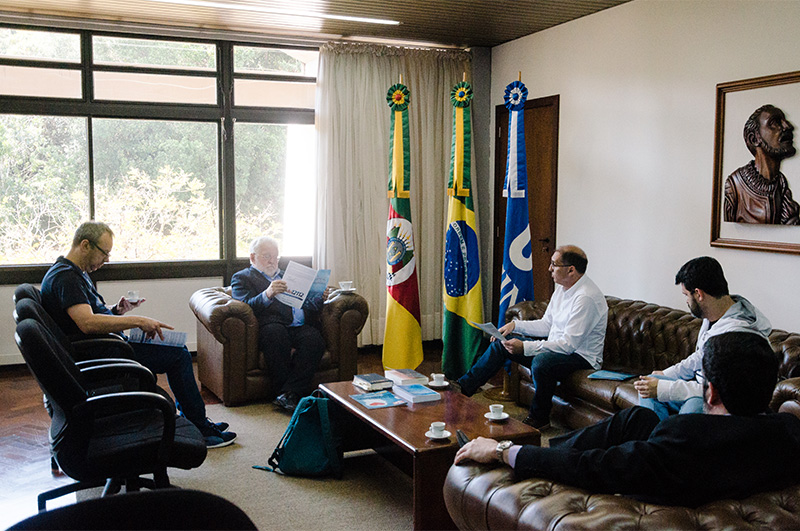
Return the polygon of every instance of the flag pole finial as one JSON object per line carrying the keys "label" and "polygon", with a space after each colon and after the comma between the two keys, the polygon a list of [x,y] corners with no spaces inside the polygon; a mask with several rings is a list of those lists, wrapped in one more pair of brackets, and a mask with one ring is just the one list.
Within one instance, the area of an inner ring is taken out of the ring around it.
{"label": "flag pole finial", "polygon": [[462,82],[466,82],[466,74],[464,71],[462,74]]}
{"label": "flag pole finial", "polygon": [[403,82],[403,74],[401,73],[399,77],[399,83],[402,84]]}
{"label": "flag pole finial", "polygon": [[521,82],[521,71],[518,71],[518,81]]}

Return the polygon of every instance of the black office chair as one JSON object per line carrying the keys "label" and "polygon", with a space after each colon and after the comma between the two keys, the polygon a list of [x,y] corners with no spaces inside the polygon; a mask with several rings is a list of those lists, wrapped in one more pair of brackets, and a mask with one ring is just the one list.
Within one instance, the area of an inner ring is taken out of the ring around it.
{"label": "black office chair", "polygon": [[134,351],[130,344],[116,335],[105,334],[72,338],[68,337],[39,302],[33,297],[27,297],[16,300],[15,308],[13,314],[16,324],[27,318],[36,320],[46,327],[75,361],[80,361],[105,357],[126,358],[131,360],[134,356]]}
{"label": "black office chair", "polygon": [[[45,509],[46,501],[76,491],[105,485],[103,496],[118,492],[124,484],[126,491],[137,491],[140,487],[163,488],[170,486],[166,467],[189,469],[202,465],[207,452],[204,438],[196,427],[183,417],[177,417],[174,403],[155,391],[155,375],[139,364],[125,363],[92,366],[81,371],[55,338],[42,324],[32,319],[24,319],[17,325],[15,337],[18,346],[30,370],[48,399],[53,411],[50,432],[51,449],[58,464],[76,483],[39,494],[38,505],[40,511]],[[152,391],[96,390],[91,380],[120,382],[123,373],[129,376],[140,374],[140,385]],[[145,474],[153,474],[153,479],[139,477]]]}
{"label": "black office chair", "polygon": [[40,304],[42,303],[42,299],[40,290],[31,284],[27,283],[23,283],[18,286],[15,290],[13,297],[13,301],[16,305],[16,303],[23,299],[32,299]]}
{"label": "black office chair", "polygon": [[161,489],[154,491],[143,491],[87,500],[34,515],[10,527],[9,530],[118,530],[124,529],[147,530],[257,530],[255,524],[240,508],[220,496],[196,490],[170,489]]}
{"label": "black office chair", "polygon": [[[99,346],[113,346],[119,350],[119,356],[126,357],[133,357],[133,351],[121,335],[115,333],[88,335],[83,335],[67,338],[74,343],[81,343],[89,339],[104,339],[109,340],[103,344],[96,343],[91,345]],[[67,337],[48,313],[44,310],[41,291],[33,285],[28,283],[23,283],[16,287],[13,298],[16,307],[23,300],[30,300],[34,301],[41,306],[43,312],[50,317],[50,323],[45,323],[48,327],[52,325],[56,327],[63,336]],[[79,350],[89,351],[92,346],[87,345],[83,347],[79,346]],[[119,343],[115,344],[110,341],[117,340]],[[15,321],[18,322],[17,318],[15,313]]]}
{"label": "black office chair", "polygon": [[[81,368],[93,365],[124,362],[127,358],[131,358],[133,354],[132,347],[125,341],[117,337],[103,336],[71,341],[47,312],[40,303],[41,299],[39,292],[35,287],[29,284],[21,284],[15,291],[14,299],[16,303],[13,313],[14,320],[17,324],[26,319],[33,319],[42,324],[58,341],[74,360],[78,361],[77,365]],[[52,409],[45,395],[43,402],[48,413],[52,418]],[[60,470],[56,461],[52,456],[51,461],[51,470]],[[119,358],[108,359],[107,355],[123,356],[125,359]],[[138,363],[132,360],[127,359],[128,363]]]}

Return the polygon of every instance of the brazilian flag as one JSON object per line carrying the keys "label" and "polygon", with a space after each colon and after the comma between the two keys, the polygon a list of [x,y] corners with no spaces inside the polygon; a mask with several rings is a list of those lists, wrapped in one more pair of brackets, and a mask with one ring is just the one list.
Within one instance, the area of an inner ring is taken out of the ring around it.
{"label": "brazilian flag", "polygon": [[471,188],[471,120],[470,105],[473,91],[467,82],[460,82],[451,90],[451,99],[453,106],[453,130],[450,171],[448,185],[448,217],[445,240],[443,300],[444,304],[442,369],[448,378],[457,379],[468,371],[485,346],[482,331],[470,323],[483,323],[480,259],[476,229],[476,221]]}

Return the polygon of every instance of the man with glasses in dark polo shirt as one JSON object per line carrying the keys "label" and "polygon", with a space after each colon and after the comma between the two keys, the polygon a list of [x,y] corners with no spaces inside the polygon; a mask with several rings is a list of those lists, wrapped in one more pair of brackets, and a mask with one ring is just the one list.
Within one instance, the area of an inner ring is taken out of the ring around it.
{"label": "man with glasses in dark polo shirt", "polygon": [[[59,257],[43,278],[41,289],[43,306],[67,335],[119,333],[132,328],[141,328],[149,339],[158,336],[163,339],[162,329],[173,329],[169,325],[144,316],[124,314],[141,305],[144,299],[133,302],[123,297],[113,306],[108,307],[89,276],[109,261],[113,245],[113,233],[106,223],[91,221],[82,224],[76,232],[68,255]],[[194,376],[191,355],[187,348],[147,343],[131,343],[137,361],[155,373],[166,373],[178,407],[185,417],[197,427],[203,435],[209,449],[230,445],[235,440],[236,434],[227,430],[228,423],[212,423],[206,416],[206,409]]]}

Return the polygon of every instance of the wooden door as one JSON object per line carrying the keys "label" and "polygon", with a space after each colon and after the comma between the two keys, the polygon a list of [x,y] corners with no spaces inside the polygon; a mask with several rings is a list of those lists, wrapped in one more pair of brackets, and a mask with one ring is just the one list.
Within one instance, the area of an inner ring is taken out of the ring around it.
{"label": "wooden door", "polygon": [[[552,253],[555,248],[559,106],[559,95],[525,101],[524,120],[528,183],[529,218],[530,222],[534,287],[535,300],[548,300],[553,293],[554,285],[548,269]],[[506,210],[506,198],[502,196],[506,165],[508,141],[508,126],[509,110],[503,105],[497,105],[496,110],[495,185],[494,218],[493,300],[492,321],[498,323],[498,304],[500,292],[500,278],[502,267]]]}

